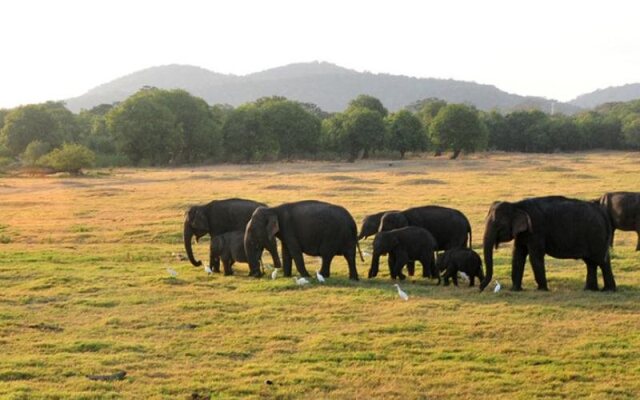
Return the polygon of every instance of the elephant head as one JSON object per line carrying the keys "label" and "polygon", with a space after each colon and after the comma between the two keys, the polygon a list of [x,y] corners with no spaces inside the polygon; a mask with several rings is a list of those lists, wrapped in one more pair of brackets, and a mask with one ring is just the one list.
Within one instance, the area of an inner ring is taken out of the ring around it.
{"label": "elephant head", "polygon": [[260,268],[260,260],[263,250],[266,248],[274,257],[275,268],[281,268],[280,259],[277,252],[276,235],[280,229],[278,216],[273,210],[265,207],[258,207],[254,212],[245,229],[244,244],[246,254],[250,269],[252,275],[257,277],[262,275]]}
{"label": "elephant head", "polygon": [[202,236],[209,234],[209,222],[205,210],[202,206],[193,206],[188,211],[185,217],[183,234],[185,250],[190,261],[194,266],[201,266],[202,262],[194,258],[191,241],[193,236],[195,236],[197,242]]}
{"label": "elephant head", "polygon": [[497,250],[499,244],[513,240],[519,234],[525,232],[533,232],[531,219],[528,213],[516,207],[513,203],[505,202],[494,202],[491,207],[487,215],[483,242],[484,258],[486,269],[486,275],[480,286],[481,291],[492,281],[493,267],[493,252],[494,246]]}
{"label": "elephant head", "polygon": [[445,251],[444,253],[438,254],[436,260],[435,264],[435,268],[438,273],[440,273],[444,272],[447,268],[449,262],[450,254],[449,252]]}
{"label": "elephant head", "polygon": [[379,226],[379,232],[387,231],[404,227],[409,226],[409,222],[404,214],[400,212],[386,212],[382,217]]}
{"label": "elephant head", "polygon": [[375,214],[369,215],[364,218],[359,234],[357,238],[359,240],[364,239],[377,233],[380,223],[382,216],[385,212],[381,212]]}
{"label": "elephant head", "polygon": [[375,237],[373,244],[373,250],[371,266],[369,272],[368,277],[371,278],[376,277],[379,269],[379,262],[380,256],[387,254],[393,250],[399,243],[399,240],[396,235],[391,235],[384,232],[379,232]]}

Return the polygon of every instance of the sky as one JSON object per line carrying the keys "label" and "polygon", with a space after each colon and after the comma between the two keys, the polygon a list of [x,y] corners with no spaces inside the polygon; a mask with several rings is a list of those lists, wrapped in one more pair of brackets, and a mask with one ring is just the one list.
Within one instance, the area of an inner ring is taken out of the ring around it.
{"label": "sky", "polygon": [[157,65],[180,64],[196,65],[217,72],[242,75],[296,62],[325,61],[359,71],[462,80],[494,85],[510,93],[540,96],[565,101],[599,88],[640,82],[640,2],[613,0],[602,1],[540,0],[366,1],[352,0],[294,1],[265,0],[204,1],[186,0],[174,1],[148,0],[72,1],[6,0],[0,6],[0,108],[75,97],[98,85],[135,71]]}

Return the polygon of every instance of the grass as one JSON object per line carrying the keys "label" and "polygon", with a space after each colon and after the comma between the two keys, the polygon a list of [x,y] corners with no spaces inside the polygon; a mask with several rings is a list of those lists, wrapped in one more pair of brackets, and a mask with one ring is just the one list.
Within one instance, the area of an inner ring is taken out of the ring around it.
{"label": "grass", "polygon": [[[240,195],[274,205],[285,201],[318,198],[345,206],[359,223],[367,213],[426,204],[441,204],[461,209],[472,221],[475,247],[480,245],[486,211],[492,201],[558,193],[590,200],[609,190],[638,190],[640,154],[607,152],[554,155],[483,154],[456,161],[430,158],[401,161],[371,161],[352,164],[306,162],[244,166],[100,171],[86,178],[4,178],[0,190],[0,399],[185,398],[211,394],[213,398],[378,398],[480,399],[599,398],[633,399],[640,397],[640,254],[634,251],[636,234],[617,231],[613,264],[619,291],[615,294],[582,292],[586,270],[580,261],[547,259],[550,293],[537,293],[530,268],[525,271],[524,293],[510,292],[509,245],[496,251],[496,277],[506,289],[496,294],[463,287],[439,287],[420,279],[401,284],[411,300],[400,302],[384,268],[378,278],[366,281],[367,263],[358,262],[361,282],[348,281],[345,260],[335,258],[328,284],[297,287],[291,279],[248,279],[246,265],[236,266],[236,276],[207,275],[171,254],[183,252],[180,232],[187,205]],[[88,380],[85,375],[106,375],[125,370],[126,379],[106,382]],[[204,241],[194,247],[198,258],[206,259],[209,244]],[[307,257],[309,271],[317,269],[317,259]],[[168,277],[167,267],[179,272],[176,278]],[[371,238],[363,243],[363,250],[371,251]]]}

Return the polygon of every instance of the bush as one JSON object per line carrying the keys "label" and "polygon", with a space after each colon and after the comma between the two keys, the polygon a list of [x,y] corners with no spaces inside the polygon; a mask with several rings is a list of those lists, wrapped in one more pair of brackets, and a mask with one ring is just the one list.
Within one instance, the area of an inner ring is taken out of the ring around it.
{"label": "bush", "polygon": [[47,143],[37,140],[35,140],[28,144],[22,155],[22,158],[25,163],[30,166],[35,166],[40,158],[49,152],[51,147],[49,143]]}
{"label": "bush", "polygon": [[41,164],[52,168],[60,172],[68,172],[74,174],[79,174],[82,168],[88,168],[92,166],[95,160],[95,155],[91,150],[84,146],[76,144],[65,143],[61,148],[55,149],[41,159]]}

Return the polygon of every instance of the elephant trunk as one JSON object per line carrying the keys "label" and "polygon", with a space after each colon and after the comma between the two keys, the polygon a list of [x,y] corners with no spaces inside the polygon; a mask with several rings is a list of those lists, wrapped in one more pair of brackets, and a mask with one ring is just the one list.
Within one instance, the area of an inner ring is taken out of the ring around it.
{"label": "elephant trunk", "polygon": [[184,230],[183,234],[184,242],[185,249],[188,257],[193,266],[201,266],[202,262],[194,258],[192,247],[192,238],[194,235],[193,231],[189,223],[188,218],[184,223]]}
{"label": "elephant trunk", "polygon": [[486,268],[486,273],[480,285],[480,289],[481,291],[485,289],[487,285],[491,282],[493,273],[493,250],[497,240],[496,234],[491,226],[488,223],[487,225],[483,239],[483,250],[484,260]]}
{"label": "elephant trunk", "polygon": [[266,247],[267,251],[271,254],[273,260],[274,266],[274,268],[280,268],[282,267],[280,259],[277,248],[277,244],[274,238],[273,242],[268,243]]}

